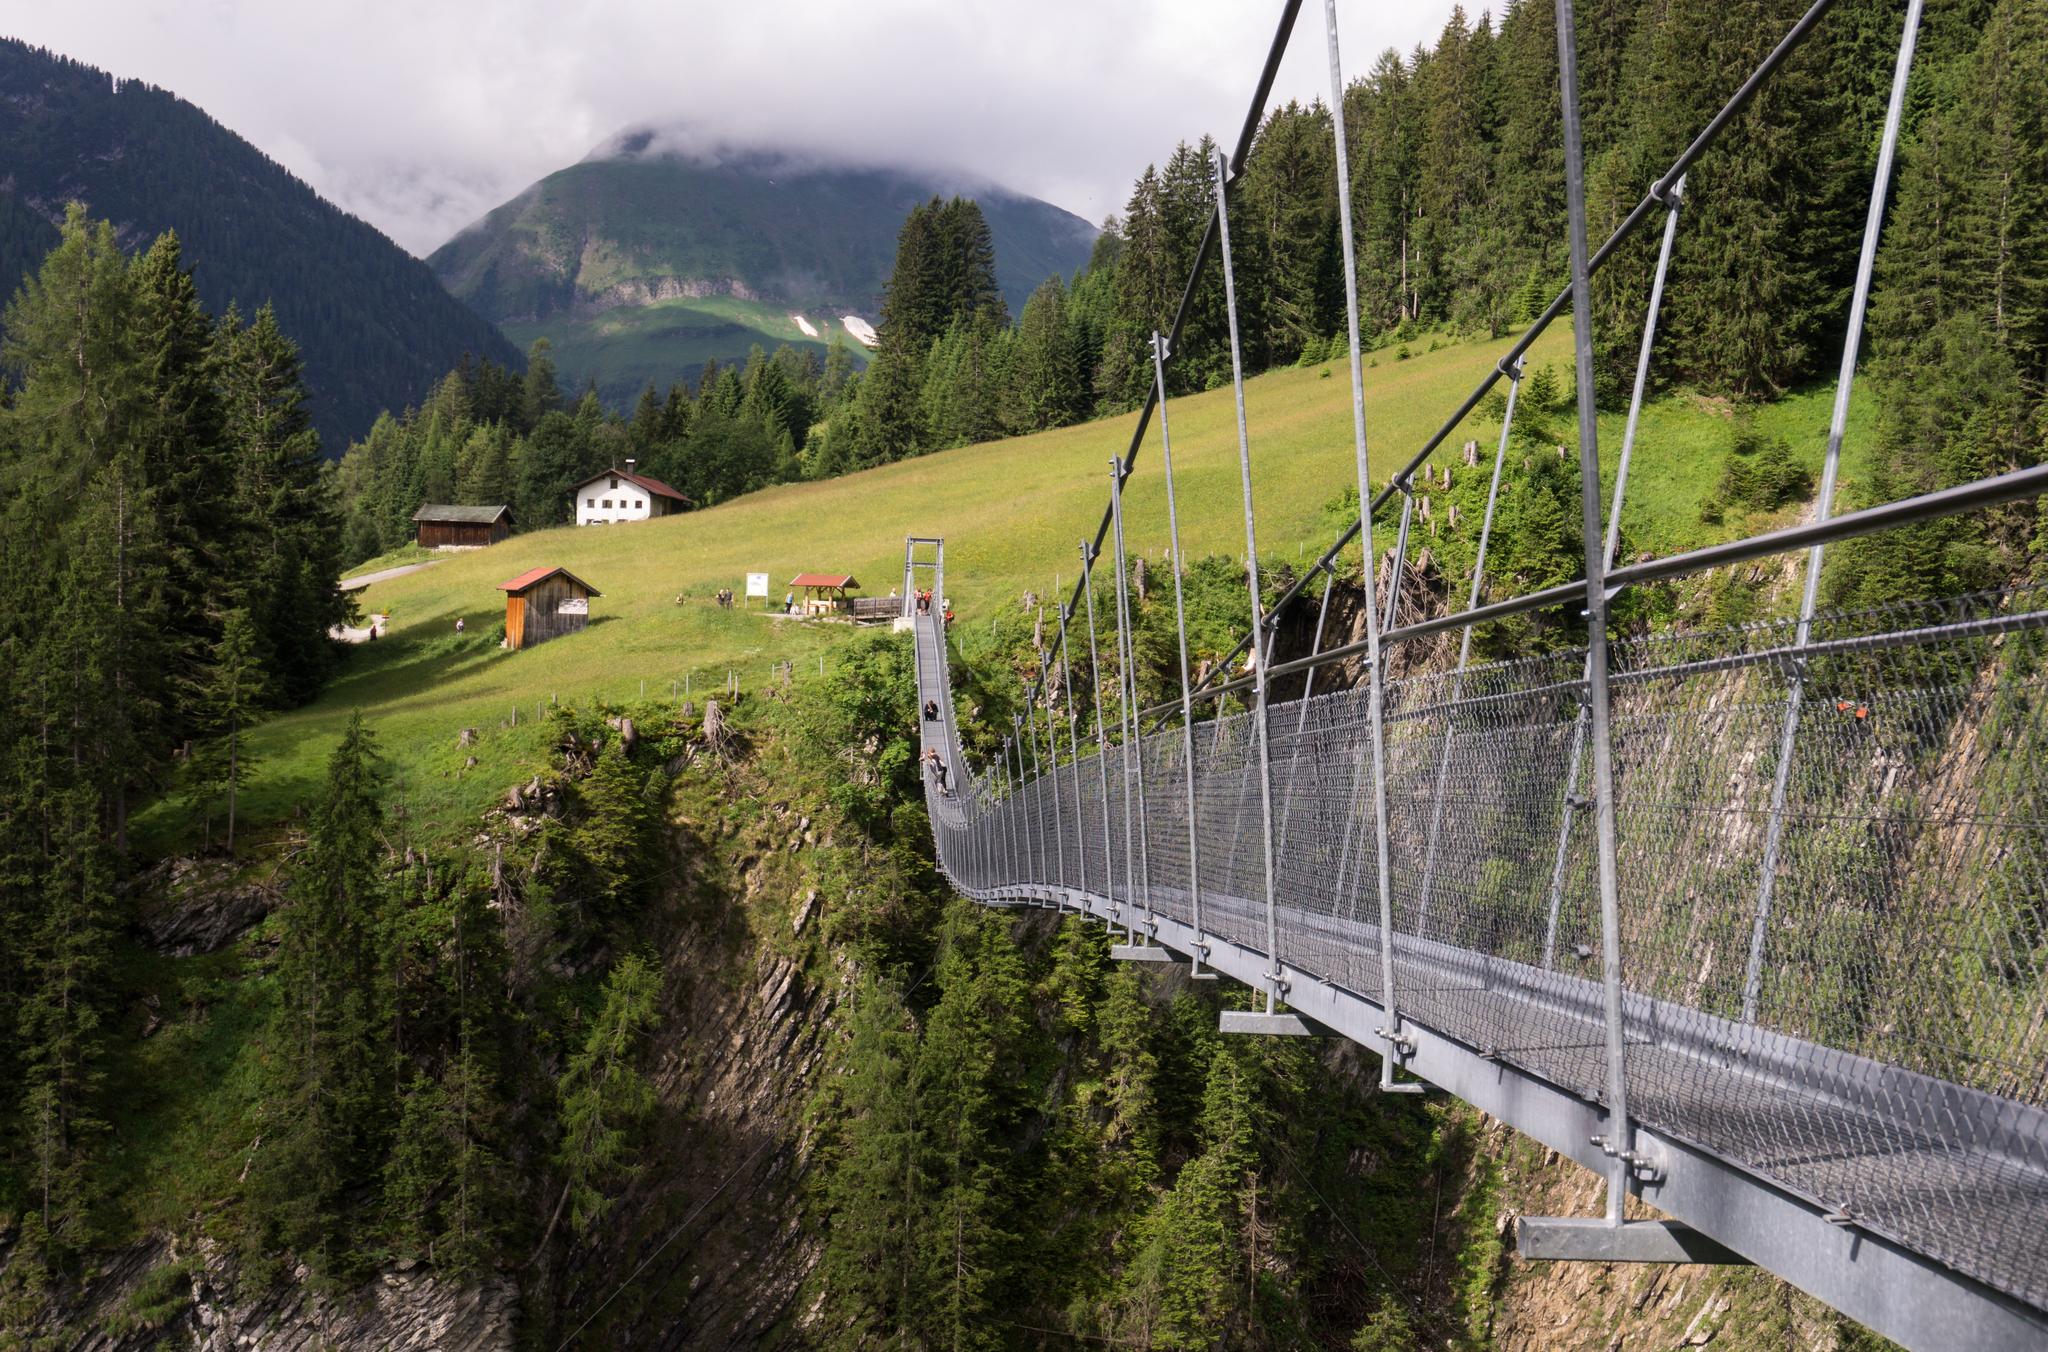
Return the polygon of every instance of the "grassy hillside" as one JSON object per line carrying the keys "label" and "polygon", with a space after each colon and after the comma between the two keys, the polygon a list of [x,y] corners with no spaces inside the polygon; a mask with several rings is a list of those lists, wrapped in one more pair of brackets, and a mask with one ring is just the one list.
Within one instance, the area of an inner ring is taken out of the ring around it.
{"label": "grassy hillside", "polygon": [[[557,314],[542,320],[506,321],[501,330],[523,349],[542,336],[549,339],[557,365],[575,383],[595,377],[600,395],[611,407],[628,407],[646,385],[664,390],[679,370],[695,371],[714,358],[723,362],[737,354],[743,357],[756,343],[769,351],[783,344],[824,354],[834,336],[864,363],[867,350],[842,329],[839,310],[814,309],[808,312],[786,305],[722,296],[663,300],[644,305],[621,305],[590,315]],[[807,336],[794,320],[799,313],[817,330],[818,337]]]}
{"label": "grassy hillside", "polygon": [[[746,571],[769,571],[778,602],[787,579],[800,570],[852,571],[874,595],[896,586],[905,534],[945,536],[952,593],[967,641],[1000,609],[1075,576],[1079,540],[1092,533],[1106,498],[1109,459],[1126,446],[1134,419],[1126,417],[943,453],[825,482],[785,485],[681,517],[604,530],[567,528],[524,535],[359,592],[364,609],[391,615],[384,639],[360,647],[319,701],[264,724],[255,737],[260,766],[247,810],[274,820],[306,796],[351,709],[364,711],[400,772],[400,788],[415,823],[454,831],[542,760],[542,740],[532,716],[545,701],[655,697],[686,680],[700,698],[736,671],[745,690],[759,689],[774,662],[792,661],[796,680],[815,679],[848,628],[777,621],[757,610],[720,611],[709,599],[719,587],[741,588]],[[1262,375],[1247,386],[1262,556],[1274,561],[1313,556],[1330,536],[1324,506],[1352,480],[1348,386],[1338,365]],[[1652,404],[1644,413],[1626,522],[1640,546],[1664,552],[1737,532],[1740,521],[1704,526],[1697,505],[1714,491],[1730,429],[1730,410],[1682,396]],[[1398,360],[1382,351],[1365,373],[1375,475],[1405,460],[1505,348],[1506,342],[1468,342]],[[1189,551],[1240,555],[1242,534],[1232,399],[1227,388],[1171,403],[1183,529]],[[516,655],[495,646],[503,609],[496,583],[538,564],[563,564],[601,590],[587,631]],[[1159,558],[1167,541],[1156,427],[1129,496],[1127,538],[1132,551]],[[1797,394],[1759,413],[1759,429],[1789,439],[1799,462],[1817,467],[1824,447],[1827,394]],[[1569,339],[1559,332],[1537,346],[1532,364],[1565,366]],[[1449,441],[1448,464],[1467,435],[1491,443],[1498,427],[1477,417]],[[168,834],[177,813],[161,804],[146,826]],[[1619,415],[1602,420],[1609,460],[1620,441]],[[478,730],[474,746],[457,744],[464,727]],[[1852,453],[1844,482],[1852,490],[1858,462]],[[1864,443],[1860,420],[1849,446]]]}

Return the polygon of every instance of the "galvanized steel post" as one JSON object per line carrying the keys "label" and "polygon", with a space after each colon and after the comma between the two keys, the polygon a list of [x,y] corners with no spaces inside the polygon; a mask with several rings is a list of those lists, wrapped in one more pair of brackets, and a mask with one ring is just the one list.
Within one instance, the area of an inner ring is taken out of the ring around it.
{"label": "galvanized steel post", "polygon": [[1633,1182],[1634,1155],[1624,1056],[1621,943],[1615,833],[1615,810],[1606,641],[1606,595],[1593,364],[1589,255],[1573,0],[1555,0],[1559,59],[1573,313],[1588,638],[1588,687],[1593,755],[1593,784],[1600,893],[1607,1085],[1610,1132],[1602,1147],[1613,1159],[1608,1182],[1607,1221],[1620,1225],[1625,1197]]}
{"label": "galvanized steel post", "polygon": [[1081,791],[1081,768],[1078,747],[1078,713],[1068,656],[1067,627],[1071,612],[1071,604],[1063,601],[1058,608],[1060,631],[1059,655],[1067,704],[1067,726],[1069,734],[1071,775],[1073,791],[1079,892],[1086,893],[1088,882],[1085,815]]}
{"label": "galvanized steel post", "polygon": [[[1383,653],[1373,587],[1376,569],[1373,547],[1371,494],[1360,346],[1357,274],[1350,194],[1348,146],[1335,0],[1325,0],[1326,34],[1332,89],[1338,188],[1347,309],[1348,366],[1352,387],[1355,470],[1359,495],[1361,552],[1368,642],[1370,749],[1376,851],[1382,1000],[1387,1025],[1379,1031],[1386,1043],[1382,1057],[1380,1086],[1383,1091],[1417,1092],[1422,1086],[1395,1081],[1394,1068],[1413,1045],[1402,1033],[1395,982],[1384,717],[1385,690]],[[1398,553],[1395,584],[1390,590],[1389,604],[1398,593]],[[1405,543],[1407,515],[1404,507],[1402,534]]]}
{"label": "galvanized steel post", "polygon": [[[1474,626],[1468,625],[1463,629],[1446,724],[1440,749],[1416,920],[1416,936],[1426,938],[1444,806],[1456,727],[1456,709],[1462,697],[1464,678],[1468,665]],[[1501,477],[1521,379],[1519,363],[1509,374],[1509,390],[1478,543],[1467,609],[1475,608],[1479,603]]]}
{"label": "galvanized steel post", "polygon": [[1195,757],[1189,659],[1184,592],[1182,549],[1178,524],[1171,446],[1166,413],[1167,393],[1164,375],[1167,342],[1155,331],[1152,337],[1163,468],[1167,501],[1174,594],[1183,739],[1185,799],[1188,827],[1188,884],[1191,926],[1197,947],[1191,958],[1191,974],[1200,975],[1206,954],[1206,937],[1203,926],[1200,881],[1199,822],[1197,808]]}
{"label": "galvanized steel post", "polygon": [[[1822,477],[1816,500],[1816,521],[1829,519],[1877,250],[1922,9],[1922,0],[1908,0],[1859,257],[1833,407]],[[1747,1024],[1757,1018],[1765,938],[1775,890],[1792,763],[1802,708],[1805,658],[1795,658],[1779,745],[1745,977],[1742,1019]],[[1816,543],[1809,552],[1795,647],[1802,650],[1809,644],[1825,547]]]}
{"label": "galvanized steel post", "polygon": [[1093,602],[1092,567],[1095,556],[1090,543],[1084,540],[1080,546],[1083,570],[1083,589],[1086,599],[1091,677],[1098,747],[1097,758],[1100,783],[1104,848],[1104,898],[1112,919],[1118,916],[1113,888],[1114,860],[1115,851],[1109,803],[1106,732],[1102,711],[1099,658],[1096,639],[1097,626]]}
{"label": "galvanized steel post", "polygon": [[[1686,179],[1682,174],[1666,195],[1653,185],[1651,197],[1668,200],[1666,221],[1652,283],[1612,501],[1604,534],[1603,561],[1611,569],[1616,555],[1627,480],[1660,312]],[[1559,838],[1554,854],[1542,962],[1546,969],[1553,967],[1570,838],[1580,801],[1576,792],[1583,756],[1588,707],[1583,696],[1575,716],[1571,751],[1567,761]]]}
{"label": "galvanized steel post", "polygon": [[[1135,649],[1127,585],[1127,567],[1121,493],[1124,470],[1123,461],[1112,459],[1112,512],[1119,647],[1121,719],[1126,777],[1126,847],[1128,856],[1133,838],[1136,844],[1138,890],[1132,893],[1127,882],[1129,896],[1144,898],[1148,940],[1153,924],[1149,862],[1149,853],[1142,745],[1138,740],[1136,693]],[[1127,933],[1136,934],[1133,926],[1127,924]]]}
{"label": "galvanized steel post", "polygon": [[1268,675],[1270,644],[1260,590],[1243,376],[1228,217],[1227,182],[1230,166],[1220,151],[1214,162],[1215,197],[1231,356],[1246,539],[1246,568],[1252,620],[1254,667],[1254,715],[1260,786],[1267,943],[1270,964],[1266,1013],[1272,1014],[1282,992],[1283,981],[1278,942],[1271,771],[1268,730]]}

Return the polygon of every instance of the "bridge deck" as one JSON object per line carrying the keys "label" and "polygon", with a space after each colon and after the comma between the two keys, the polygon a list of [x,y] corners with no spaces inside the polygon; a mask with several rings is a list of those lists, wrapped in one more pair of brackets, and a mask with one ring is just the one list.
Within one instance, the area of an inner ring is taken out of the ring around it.
{"label": "bridge deck", "polygon": [[[1774,1266],[1842,1308],[1915,1345],[1944,1345],[1966,1327],[1981,1346],[2048,1346],[2048,1118],[2041,1106],[2041,979],[2004,1010],[1982,997],[1903,1031],[1884,980],[1955,995],[1958,983],[1929,985],[1926,957],[1946,968],[1986,952],[1928,892],[1926,838],[1971,861],[1974,881],[2031,871],[2043,832],[2034,800],[1954,794],[1958,757],[1985,763],[1985,747],[1899,749],[1822,722],[1813,743],[1883,782],[1863,795],[1810,793],[1794,821],[1806,862],[1783,891],[1786,925],[1843,924],[1849,936],[1818,957],[1772,931],[1765,949],[1778,969],[1756,1018],[1741,1018],[1736,988],[1700,968],[1736,966],[1756,885],[1754,812],[1733,781],[1769,768],[1751,745],[1782,718],[1783,700],[1769,682],[1771,635],[1746,632],[1739,640],[1641,651],[1630,676],[1637,689],[1682,690],[1678,711],[1651,709],[1617,735],[1624,826],[1650,836],[1624,902],[1635,909],[1624,1021],[1631,1114],[1680,1157],[1699,1156],[1775,1205],[1727,1204],[1718,1191],[1684,1215],[1685,1188],[1646,1183],[1644,1196],[1742,1253],[1759,1257],[1788,1216],[1823,1227],[1807,1247],[1831,1251],[1829,1228],[1878,1258],[1827,1260],[1818,1276],[1784,1256]],[[1588,961],[1587,881],[1574,873],[1566,793],[1575,653],[1533,663],[1419,680],[1391,703],[1389,792],[1397,807],[1394,998],[1460,1083],[1525,1083],[1600,1121],[1606,1045],[1597,958]],[[1199,726],[1195,820],[1201,852],[1199,927],[1188,877],[1188,813],[1181,731],[1156,734],[1133,751],[1147,808],[1125,840],[1122,749],[1064,764],[1007,798],[982,800],[961,752],[941,627],[921,616],[916,627],[919,691],[944,711],[924,735],[954,769],[954,794],[929,796],[942,869],[971,897],[1068,905],[1117,924],[1150,925],[1165,943],[1228,951],[1253,985],[1271,965],[1246,714]],[[1272,709],[1275,833],[1292,847],[1279,875],[1275,919],[1290,1006],[1350,1011],[1351,1035],[1381,1048],[1380,931],[1369,895],[1373,844],[1362,836],[1358,698],[1346,692]],[[1983,703],[1980,652],[1945,667],[1925,656],[1888,666],[1887,719],[1913,711],[1925,743],[1938,705],[1953,715]],[[1903,944],[1845,920],[1858,906],[1818,885],[1833,873],[1894,909],[1887,923],[1924,927]],[[1837,998],[1862,1002],[1865,1027],[1811,1020],[1815,973],[1842,983]],[[2041,705],[2007,695],[2007,753],[2030,767]],[[1947,1077],[1925,1053],[1952,1035]],[[1552,1141],[1586,1164],[1600,1161],[1582,1142]],[[1971,1035],[1995,1013],[2000,1042]],[[1678,752],[1711,753],[1688,775]],[[1952,888],[1962,877],[1952,866],[1931,875]],[[2038,623],[2015,612],[2014,633]]]}

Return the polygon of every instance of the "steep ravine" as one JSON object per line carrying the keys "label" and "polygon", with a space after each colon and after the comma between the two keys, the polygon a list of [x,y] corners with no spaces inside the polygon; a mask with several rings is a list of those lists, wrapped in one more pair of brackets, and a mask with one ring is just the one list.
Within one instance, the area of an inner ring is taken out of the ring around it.
{"label": "steep ravine", "polygon": [[[723,764],[704,758],[678,780],[669,816],[671,874],[647,905],[646,937],[658,943],[665,977],[663,1016],[648,1063],[662,1106],[638,1153],[637,1171],[602,1222],[580,1242],[560,1233],[539,1253],[508,1253],[488,1281],[452,1285],[422,1262],[389,1266],[357,1289],[329,1296],[295,1281],[265,1295],[242,1292],[233,1258],[208,1241],[185,1247],[163,1236],[105,1257],[47,1345],[104,1352],[162,1346],[227,1349],[506,1349],[556,1346],[805,1348],[831,1341],[831,1316],[818,1274],[823,1242],[813,1210],[820,1165],[813,1095],[845,1031],[840,1001],[857,968],[836,940],[835,913],[874,884],[863,876],[864,846],[835,838],[830,810],[793,792],[771,772],[771,745]],[[1513,1254],[1512,1221],[1518,1214],[1595,1214],[1601,1180],[1474,1111],[1436,1096],[1383,1109],[1432,1115],[1437,1155],[1427,1162],[1356,1158],[1356,1174],[1418,1172],[1434,1195],[1404,1292],[1416,1315],[1417,1346],[1521,1351],[1630,1348],[1869,1349],[1875,1341],[1775,1279],[1749,1269],[1527,1264]],[[1377,1064],[1363,1049],[1335,1040],[1317,1050],[1325,1078],[1317,1094],[1332,1105],[1367,1095]],[[194,916],[215,916],[231,898],[211,898],[192,870],[165,870]],[[161,936],[165,947],[230,941],[232,924],[177,925],[172,918]],[[1028,911],[1012,921],[1021,948],[1041,953],[1052,943],[1057,917]],[[1146,996],[1161,1021],[1186,981],[1172,969],[1145,974]],[[1058,1335],[1014,1346],[1067,1347]],[[552,1196],[531,1203],[544,1216]]]}

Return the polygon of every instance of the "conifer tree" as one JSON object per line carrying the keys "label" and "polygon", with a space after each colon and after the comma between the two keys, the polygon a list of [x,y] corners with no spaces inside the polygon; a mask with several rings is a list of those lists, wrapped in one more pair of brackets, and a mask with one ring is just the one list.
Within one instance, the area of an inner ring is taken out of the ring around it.
{"label": "conifer tree", "polygon": [[267,305],[245,330],[224,322],[215,341],[222,377],[225,432],[233,456],[236,490],[235,511],[247,527],[233,570],[232,599],[251,614],[277,694],[294,704],[312,696],[331,668],[334,652],[327,632],[348,615],[348,600],[339,590],[339,529],[324,479],[318,441],[307,414],[298,350],[278,329],[273,311]]}
{"label": "conifer tree", "polygon": [[101,804],[88,784],[53,790],[46,801],[52,835],[40,917],[27,951],[28,984],[19,1013],[22,1070],[19,1119],[28,1157],[29,1206],[23,1219],[29,1259],[46,1268],[66,1266],[90,1246],[95,1234],[93,1211],[99,1194],[94,1168],[106,1129],[101,1102],[105,1074],[103,1025],[114,931],[113,867],[99,832]]}
{"label": "conifer tree", "polygon": [[633,1134],[657,1106],[655,1090],[637,1064],[645,1037],[658,1021],[659,973],[637,954],[627,954],[606,977],[602,1006],[581,1047],[571,1056],[560,1086],[563,1135],[554,1152],[554,1162],[565,1181],[563,1200],[568,1204],[572,1227],[584,1233],[611,1207],[610,1190],[635,1171],[628,1158]]}
{"label": "conifer tree", "polygon": [[383,1171],[392,1098],[388,1049],[389,1004],[379,977],[387,900],[382,871],[381,767],[372,735],[356,713],[329,761],[325,794],[314,810],[309,838],[292,880],[278,955],[278,987],[283,1007],[272,1031],[274,1078],[266,1104],[265,1138],[250,1168],[249,1193],[259,1221],[253,1236],[259,1255],[281,1245],[295,1251],[321,1273],[345,1277],[363,1260],[357,1239],[365,1219],[360,1198]]}
{"label": "conifer tree", "polygon": [[1020,432],[1069,425],[1084,416],[1087,406],[1081,356],[1068,312],[1066,287],[1057,275],[1042,283],[1026,302],[1016,334],[1010,395],[1011,425]]}
{"label": "conifer tree", "polygon": [[903,1339],[917,1305],[913,1247],[919,1200],[915,1168],[919,1137],[919,1117],[912,1074],[918,1047],[909,1014],[892,988],[867,975],[853,992],[844,1060],[820,1091],[819,1102],[842,1127],[831,1146],[824,1188],[828,1224],[821,1266],[835,1313],[846,1324],[843,1344],[852,1347],[874,1339]]}
{"label": "conifer tree", "polygon": [[225,847],[230,855],[234,850],[239,790],[256,764],[245,743],[245,730],[259,717],[267,695],[267,680],[259,660],[255,629],[246,611],[232,610],[223,618],[221,636],[200,679],[197,695],[199,728],[211,739],[194,750],[191,769],[192,794],[207,810],[221,793],[226,798]]}

